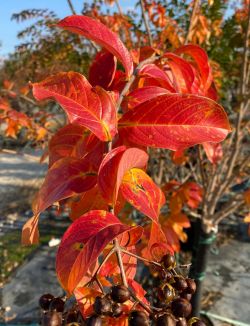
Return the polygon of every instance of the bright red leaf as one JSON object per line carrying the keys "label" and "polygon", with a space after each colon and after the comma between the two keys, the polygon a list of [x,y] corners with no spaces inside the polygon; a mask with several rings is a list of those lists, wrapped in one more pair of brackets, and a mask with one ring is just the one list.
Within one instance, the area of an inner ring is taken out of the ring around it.
{"label": "bright red leaf", "polygon": [[71,123],[75,123],[84,126],[90,130],[102,141],[110,141],[117,131],[117,125],[116,108],[112,98],[106,91],[99,87],[93,88],[92,87],[84,76],[78,73],[72,72],[66,73],[62,72],[50,77],[41,82],[33,84],[33,91],[34,97],[38,100],[42,100],[50,98],[54,98],[62,107],[66,112]]}
{"label": "bright red leaf", "polygon": [[212,76],[212,72],[208,59],[207,53],[200,47],[196,45],[186,45],[179,48],[174,52],[179,55],[182,54],[186,54],[192,57],[197,66],[199,70],[202,84],[203,92],[206,92],[210,87],[213,79]]}
{"label": "bright red leaf", "polygon": [[92,18],[87,16],[77,15],[73,15],[65,18],[58,23],[57,26],[78,34],[85,36],[87,38],[92,40],[106,49],[119,59],[123,65],[125,69],[127,76],[130,77],[133,72],[133,61],[131,56],[129,52],[117,35],[111,31],[108,27],[96,20]]}
{"label": "bright red leaf", "polygon": [[103,50],[103,51],[98,52],[93,61],[90,67],[89,72],[89,81],[92,86],[94,86],[98,85],[107,90],[111,84],[114,78],[116,70],[116,58],[109,52],[107,52]]}
{"label": "bright red leaf", "polygon": [[132,109],[142,103],[147,101],[160,95],[166,94],[169,92],[165,89],[160,87],[154,86],[145,86],[147,87],[138,88],[128,94],[123,102],[123,107],[125,102],[127,110]]}
{"label": "bright red leaf", "polygon": [[168,66],[171,68],[173,76],[173,81],[176,86],[177,91],[181,93],[192,93],[192,88],[194,80],[194,74],[192,66],[185,60],[179,56],[178,56],[173,53],[167,53],[163,56],[167,58],[168,58]]}
{"label": "bright red leaf", "polygon": [[112,214],[101,210],[96,211],[91,211],[79,218],[68,228],[63,237],[57,253],[56,266],[57,275],[60,282],[64,289],[71,293],[79,286],[83,286],[83,280],[89,268],[93,265],[108,243],[121,234],[125,232],[130,232],[130,240],[127,246],[133,246],[140,238],[142,234],[142,228],[139,226],[131,227],[120,222],[119,219]]}
{"label": "bright red leaf", "polygon": [[173,150],[180,150],[201,143],[209,141],[217,142],[221,141],[226,137],[230,130],[229,122],[226,114],[223,108],[218,104],[210,99],[201,96],[181,94],[165,94],[148,101],[125,113],[119,121],[119,133],[130,141],[140,145],[155,147],[165,148]]}
{"label": "bright red leaf", "polygon": [[126,148],[125,146],[121,146],[114,149],[107,154],[101,163],[98,175],[98,185],[102,195],[107,201],[109,204],[114,206],[117,198],[119,188],[122,182],[122,179],[125,173],[130,169],[136,167],[140,168],[144,168],[147,164],[148,156],[146,152],[137,148]]}

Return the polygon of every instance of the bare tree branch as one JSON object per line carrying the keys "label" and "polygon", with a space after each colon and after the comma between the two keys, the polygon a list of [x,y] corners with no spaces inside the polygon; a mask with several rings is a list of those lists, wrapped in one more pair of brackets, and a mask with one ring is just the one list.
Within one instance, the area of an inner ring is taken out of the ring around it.
{"label": "bare tree branch", "polygon": [[67,0],[68,4],[73,15],[76,15],[77,14],[74,8],[73,4],[71,0]]}
{"label": "bare tree branch", "polygon": [[195,0],[193,6],[192,14],[191,15],[189,27],[185,40],[184,44],[187,44],[189,40],[190,36],[194,26],[195,18],[195,17],[200,6],[200,0]]}
{"label": "bare tree branch", "polygon": [[145,9],[144,0],[140,0],[140,4],[142,13],[142,15],[144,22],[146,30],[148,35],[149,43],[152,48],[153,45],[151,31],[149,25],[148,18],[147,18]]}

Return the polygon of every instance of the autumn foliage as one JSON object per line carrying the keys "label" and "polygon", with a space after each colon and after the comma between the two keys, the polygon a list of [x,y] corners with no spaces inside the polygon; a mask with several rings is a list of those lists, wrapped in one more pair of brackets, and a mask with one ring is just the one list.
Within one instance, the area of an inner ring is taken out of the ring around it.
{"label": "autumn foliage", "polygon": [[[186,241],[186,235],[183,229],[190,226],[189,219],[183,211],[183,207],[197,208],[202,200],[202,188],[194,182],[180,183],[174,180],[159,187],[147,173],[148,153],[149,148],[162,148],[174,151],[181,157],[185,149],[201,143],[210,161],[214,164],[221,158],[220,144],[231,130],[227,116],[222,106],[216,102],[217,96],[211,67],[206,52],[199,46],[190,44],[179,47],[171,53],[148,47],[129,51],[116,34],[100,22],[89,17],[73,15],[61,20],[56,26],[90,39],[102,48],[96,55],[90,67],[88,78],[76,72],[60,72],[32,85],[33,93],[36,100],[41,101],[52,99],[58,102],[67,115],[68,123],[53,136],[49,144],[49,168],[44,182],[35,200],[33,207],[34,216],[28,220],[23,229],[22,243],[27,245],[39,242],[38,222],[40,213],[55,203],[59,203],[69,198],[70,214],[73,223],[64,234],[57,254],[56,267],[58,278],[62,286],[68,294],[74,294],[80,305],[84,316],[91,314],[91,304],[100,291],[94,280],[98,276],[100,282],[104,285],[121,282],[121,275],[117,264],[114,248],[120,248],[121,257],[130,288],[143,300],[145,292],[134,279],[138,260],[125,252],[138,253],[143,259],[159,262],[167,252],[172,253],[180,249],[179,240]],[[126,212],[128,203],[147,218],[145,223],[137,225]],[[10,109],[1,103],[7,119],[11,119]],[[19,123],[30,123],[24,116],[17,116]],[[129,302],[127,309],[132,308]],[[82,298],[86,298],[84,305]]]}

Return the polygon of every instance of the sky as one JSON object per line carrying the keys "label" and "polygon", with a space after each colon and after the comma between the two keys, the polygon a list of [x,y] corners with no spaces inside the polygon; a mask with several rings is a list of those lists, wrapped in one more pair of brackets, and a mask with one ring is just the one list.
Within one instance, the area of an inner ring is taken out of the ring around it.
{"label": "sky", "polygon": [[[67,0],[0,0],[0,44],[1,42],[0,51],[0,57],[5,57],[9,53],[13,51],[16,45],[20,42],[16,37],[17,33],[23,29],[30,24],[30,22],[22,23],[17,23],[15,20],[11,21],[11,17],[13,13],[17,13],[25,9],[48,9],[53,10],[61,19],[71,14],[70,10],[67,3]],[[80,13],[80,11],[82,8],[83,0],[72,0],[76,11]],[[134,6],[135,0],[121,0],[120,3],[122,7]]]}

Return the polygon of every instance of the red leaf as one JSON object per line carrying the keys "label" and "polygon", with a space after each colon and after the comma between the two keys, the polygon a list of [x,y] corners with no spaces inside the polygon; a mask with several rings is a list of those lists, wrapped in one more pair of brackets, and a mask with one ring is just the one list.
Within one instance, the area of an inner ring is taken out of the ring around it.
{"label": "red leaf", "polygon": [[173,254],[173,249],[170,244],[169,244],[163,231],[160,224],[153,221],[151,225],[150,234],[150,236],[148,240],[146,248],[144,248],[142,252],[143,256],[144,257],[150,260],[153,260],[160,261],[163,256],[168,252],[172,254]]}
{"label": "red leaf", "polygon": [[200,47],[196,45],[186,45],[179,48],[174,52],[179,55],[182,54],[186,54],[191,56],[194,60],[198,67],[200,74],[203,87],[203,92],[206,92],[210,87],[213,79],[212,76],[212,72],[211,68],[209,64],[208,57],[205,51]]}
{"label": "red leaf", "polygon": [[185,156],[185,152],[184,150],[181,150],[177,151],[171,152],[171,156],[172,160],[174,163],[174,164],[178,165],[185,164],[183,163],[187,162],[188,158],[189,157]]}
{"label": "red leaf", "polygon": [[67,17],[60,21],[57,25],[58,26],[70,31],[84,36],[92,40],[106,49],[119,59],[123,65],[125,69],[126,73],[128,77],[132,75],[133,71],[133,63],[132,58],[129,52],[117,35],[108,28],[103,24],[96,20],[87,16],[73,15]]}
{"label": "red leaf", "polygon": [[35,208],[35,213],[38,214],[53,204],[53,203],[72,196],[76,194],[76,193],[80,193],[88,190],[94,186],[96,182],[97,178],[97,172],[93,170],[90,170],[90,164],[88,160],[84,159],[77,159],[68,157],[70,158],[64,158],[56,162],[49,170],[46,177],[44,182],[40,190],[36,199]]}
{"label": "red leaf", "polygon": [[118,218],[112,214],[105,211],[98,210],[89,212],[78,219],[68,228],[63,237],[57,253],[56,266],[57,275],[60,282],[64,289],[71,293],[79,286],[83,286],[85,276],[91,265],[93,265],[108,243],[110,242],[119,235],[125,232],[130,232],[130,241],[126,246],[133,246],[140,238],[142,233],[142,229],[140,226],[132,227],[121,223]]}
{"label": "red leaf", "polygon": [[127,171],[122,180],[122,183],[120,189],[123,196],[130,204],[149,217],[154,220],[158,222],[158,218],[161,208],[165,202],[165,197],[163,193],[160,188],[158,188],[151,178],[142,170],[134,168]]}
{"label": "red leaf", "polygon": [[178,56],[173,53],[167,53],[163,56],[169,59],[168,64],[171,68],[174,80],[174,82],[177,86],[177,88],[178,92],[183,93],[192,93],[192,87],[194,80],[194,75],[192,66],[185,60]]}
{"label": "red leaf", "polygon": [[147,299],[146,300],[145,296],[147,293],[142,287],[139,283],[132,279],[128,279],[128,284],[132,289],[138,299],[148,305],[149,303]]}
{"label": "red leaf", "polygon": [[124,102],[126,101],[127,108],[130,110],[131,109],[132,109],[140,104],[145,102],[160,95],[166,94],[169,92],[165,89],[160,87],[154,86],[145,86],[147,87],[138,88],[133,91],[127,95]]}
{"label": "red leaf", "polygon": [[142,77],[149,77],[154,79],[158,81],[162,87],[168,90],[173,93],[175,93],[175,90],[169,77],[164,71],[154,64],[146,64],[148,65],[144,65],[142,69],[139,72],[139,76]]}
{"label": "red leaf", "polygon": [[49,166],[52,166],[54,162],[64,157],[75,156],[74,153],[76,145],[77,147],[78,142],[84,138],[86,138],[89,132],[87,131],[85,127],[75,124],[69,124],[60,129],[54,134],[49,143]]}
{"label": "red leaf", "polygon": [[[70,217],[73,221],[74,220],[78,218],[87,212],[91,210],[106,210],[110,209],[107,203],[102,196],[97,185],[91,189],[81,195],[80,199],[76,202],[71,203],[71,212]],[[121,195],[118,194],[118,198],[115,205],[114,210],[115,214],[118,214],[122,208],[124,206],[125,202]]]}
{"label": "red leaf", "polygon": [[159,96],[140,105],[124,114],[119,121],[119,131],[122,137],[124,136],[130,141],[140,145],[178,150],[209,141],[216,142],[222,141],[230,131],[230,127],[227,116],[224,110],[221,106],[210,99],[195,95],[168,94]]}
{"label": "red leaf", "polygon": [[219,143],[215,143],[207,142],[202,144],[208,159],[212,164],[216,164],[220,161],[223,156],[223,152],[222,145]]}
{"label": "red leaf", "polygon": [[130,169],[134,167],[142,168],[146,166],[148,158],[148,155],[144,151],[137,148],[128,148],[128,150],[125,146],[121,146],[114,149],[107,154],[101,163],[100,168],[98,174],[98,185],[102,195],[107,201],[109,204],[114,206],[117,198],[119,188],[122,182],[122,179],[125,173]]}
{"label": "red leaf", "polygon": [[66,112],[71,123],[75,123],[84,126],[90,130],[102,141],[110,141],[117,131],[116,107],[110,95],[104,90],[99,87],[93,89],[85,77],[78,73],[72,72],[65,73],[61,72],[44,80],[42,82],[33,84],[33,91],[34,97],[38,100],[42,100],[50,98],[54,98],[62,107]]}
{"label": "red leaf", "polygon": [[110,86],[114,78],[116,70],[116,58],[109,52],[107,52],[103,50],[103,51],[98,52],[95,58],[90,67],[89,72],[89,81],[92,86],[94,86],[98,85],[106,89]]}

